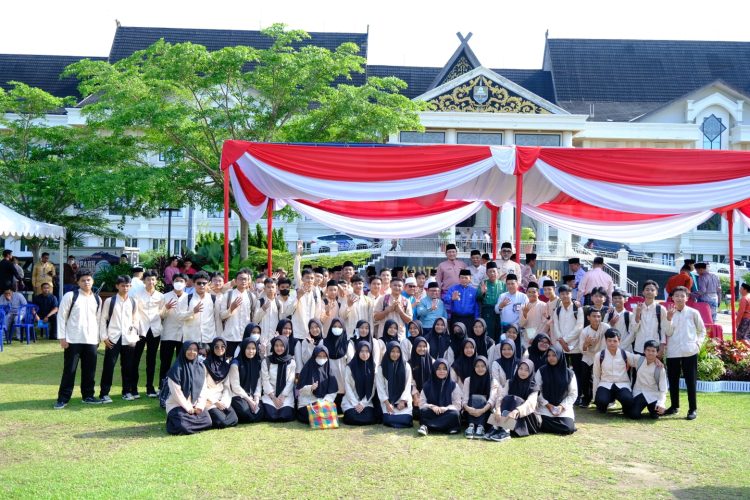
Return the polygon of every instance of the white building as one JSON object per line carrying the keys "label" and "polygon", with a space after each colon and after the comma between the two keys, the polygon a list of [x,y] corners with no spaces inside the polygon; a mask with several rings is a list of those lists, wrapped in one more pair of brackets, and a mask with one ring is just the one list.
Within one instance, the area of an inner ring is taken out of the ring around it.
{"label": "white building", "polygon": [[[410,98],[431,102],[435,109],[420,114],[426,132],[403,131],[390,137],[390,142],[411,143],[526,145],[592,147],[697,148],[750,150],[750,42],[547,39],[541,70],[491,69],[483,66],[468,44],[471,35],[460,38],[460,45],[443,68],[367,65],[367,75],[399,77],[409,85],[405,93]],[[214,49],[239,43],[257,46],[265,44],[258,31],[196,30],[117,27],[109,60],[115,62],[163,37],[170,42],[192,41]],[[727,249],[727,223],[718,214],[701,226],[676,238],[632,246],[634,250],[646,252],[665,263],[672,263],[680,254],[700,260],[723,262]],[[75,95],[75,81],[55,79],[66,65],[79,58],[0,55],[0,86],[11,80],[20,80],[60,96]],[[87,246],[136,246],[142,251],[163,247],[167,236],[167,217],[152,219],[127,219],[123,231],[129,238],[115,241],[101,238],[88,238]],[[200,231],[223,232],[222,213],[186,208],[172,215],[172,248],[179,251],[190,246]],[[345,41],[355,41],[366,56],[367,33],[314,33],[310,43],[332,48]],[[287,240],[306,239],[331,231],[310,220],[289,224],[275,222],[275,227],[284,227]],[[539,241],[586,241],[586,235],[573,235],[524,218],[523,226],[533,225]],[[748,260],[750,252],[750,232],[742,224],[735,224],[737,257]],[[79,108],[69,108],[61,115],[50,115],[50,121],[84,125]],[[499,235],[502,240],[512,240],[513,209],[501,213]],[[486,208],[466,223],[488,230],[489,213]],[[232,217],[230,231],[234,235],[239,225],[236,217]],[[120,223],[120,216],[111,215],[113,225]]]}

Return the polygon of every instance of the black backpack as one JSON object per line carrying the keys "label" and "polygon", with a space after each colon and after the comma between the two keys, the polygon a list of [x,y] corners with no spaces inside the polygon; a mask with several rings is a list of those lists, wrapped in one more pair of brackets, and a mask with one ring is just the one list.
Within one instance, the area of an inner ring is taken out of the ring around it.
{"label": "black backpack", "polygon": [[[79,290],[77,289],[73,291],[73,295],[70,307],[68,311],[68,313],[67,317],[69,318],[72,311],[73,307],[78,299],[79,295]],[[101,305],[101,299],[98,295],[94,294],[97,305],[97,313],[99,309]],[[110,314],[111,316],[111,312],[110,310]]]}

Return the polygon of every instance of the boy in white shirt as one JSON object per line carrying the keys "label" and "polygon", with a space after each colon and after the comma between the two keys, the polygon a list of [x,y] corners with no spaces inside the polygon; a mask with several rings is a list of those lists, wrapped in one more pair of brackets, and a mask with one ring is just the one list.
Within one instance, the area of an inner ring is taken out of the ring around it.
{"label": "boy in white shirt", "polygon": [[156,271],[147,271],[143,278],[144,288],[135,295],[139,310],[141,322],[140,329],[141,337],[135,349],[132,377],[137,391],[132,395],[137,395],[140,362],[144,349],[146,350],[146,376],[147,380],[146,387],[147,397],[156,398],[157,394],[154,384],[157,350],[158,352],[162,327],[160,312],[163,304],[163,295],[155,287],[158,277]]}
{"label": "boy in white shirt", "polygon": [[659,347],[658,341],[650,340],[644,345],[645,357],[638,356],[636,378],[633,390],[634,401],[628,416],[633,419],[640,419],[643,408],[648,408],[649,416],[654,419],[665,413],[667,386],[667,378],[664,368],[657,358]]}
{"label": "boy in white shirt", "polygon": [[580,365],[580,371],[581,375],[580,382],[581,397],[580,406],[584,408],[588,407],[595,392],[597,384],[591,385],[592,372],[592,368],[595,363],[595,358],[601,351],[605,333],[608,329],[609,325],[602,322],[601,312],[596,309],[588,309],[588,317],[589,325],[584,328],[582,332],[579,340],[582,356],[582,361]]}
{"label": "boy in white shirt", "polygon": [[631,389],[631,383],[628,370],[637,366],[637,360],[635,355],[620,348],[620,332],[613,328],[608,328],[604,335],[606,347],[597,353],[594,358],[593,375],[594,383],[596,408],[599,413],[606,413],[609,405],[615,401],[619,401],[624,415],[628,415],[633,405],[633,395]]}

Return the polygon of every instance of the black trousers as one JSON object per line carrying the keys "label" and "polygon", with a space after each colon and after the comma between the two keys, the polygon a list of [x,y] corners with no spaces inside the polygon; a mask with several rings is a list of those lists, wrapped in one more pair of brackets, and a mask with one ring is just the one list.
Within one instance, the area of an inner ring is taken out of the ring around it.
{"label": "black trousers", "polygon": [[458,432],[460,429],[460,416],[457,410],[450,410],[438,415],[432,409],[426,408],[428,409],[420,409],[420,424],[427,426],[430,431],[443,432],[447,433],[452,432]]}
{"label": "black trousers", "polygon": [[487,326],[487,330],[486,334],[488,335],[497,343],[499,342],[501,326],[499,316],[494,309],[494,305],[488,305],[482,304],[481,307],[480,317],[485,320]]}
{"label": "black trousers", "polygon": [[540,428],[541,432],[563,435],[571,434],[577,431],[574,420],[566,417],[552,417],[545,415],[541,415],[542,422]]}
{"label": "black trousers", "polygon": [[97,345],[87,344],[70,344],[64,351],[64,366],[58,393],[58,402],[68,403],[72,395],[75,383],[76,372],[80,360],[81,368],[81,393],[83,398],[93,397],[95,392],[95,378],[97,359]]}
{"label": "black trousers", "polygon": [[592,367],[587,364],[583,361],[581,353],[569,353],[567,355],[569,364],[575,373],[579,398],[583,401],[589,402],[593,399],[592,392],[592,382],[591,378],[592,374]]}
{"label": "black trousers", "polygon": [[343,420],[345,424],[354,426],[371,425],[376,424],[376,415],[373,407],[365,407],[362,412],[358,413],[353,407],[343,413]]}
{"label": "black trousers", "polygon": [[689,357],[673,358],[666,358],[667,370],[667,375],[669,383],[670,401],[670,407],[679,408],[679,382],[680,374],[682,374],[686,384],[688,399],[689,411],[697,410],[697,400],[696,396],[697,384],[697,375],[698,357],[697,354]]}
{"label": "black trousers", "polygon": [[110,348],[105,349],[105,354],[100,385],[100,397],[108,395],[111,389],[115,367],[120,356],[122,354],[121,368],[122,388],[122,394],[132,393],[133,382],[131,378],[132,368],[131,368],[133,361],[135,348],[128,345],[121,345],[121,339]]}
{"label": "black trousers", "polygon": [[272,422],[292,422],[295,418],[295,410],[291,407],[287,406],[277,409],[275,406],[262,403],[264,415],[267,421]]}
{"label": "black trousers", "polygon": [[263,420],[263,406],[259,401],[259,407],[258,411],[254,413],[246,400],[238,396],[234,396],[232,399],[231,405],[235,412],[240,423],[255,423]]}
{"label": "black trousers", "polygon": [[175,407],[167,414],[166,429],[169,434],[176,435],[187,435],[209,429],[212,425],[212,420],[208,413],[204,411],[199,414],[190,414],[180,407]]}
{"label": "black trousers", "polygon": [[146,350],[146,387],[148,392],[154,391],[154,381],[157,352],[159,348],[160,337],[154,336],[150,328],[145,337],[141,337],[135,347],[133,364],[131,365],[132,371],[130,378],[133,382],[133,393],[138,393],[137,387],[139,380],[139,370],[141,358],[145,348]]}
{"label": "black trousers", "polygon": [[[477,427],[482,426],[482,427],[486,426],[489,417],[492,411],[488,410],[482,414],[478,417],[471,415],[467,412],[463,412],[465,420],[468,424],[474,425]],[[483,396],[474,395],[469,402],[469,406],[475,409],[478,408],[483,408],[486,404],[488,399]]]}
{"label": "black trousers", "polygon": [[643,395],[644,394],[640,394],[634,398],[632,405],[628,413],[628,417],[635,419],[641,419],[643,408],[648,408],[649,416],[652,418],[658,418],[659,415],[656,412],[656,401],[648,403]]}
{"label": "black trousers", "polygon": [[237,415],[231,405],[224,410],[215,407],[208,410],[209,416],[210,416],[213,428],[222,429],[237,425],[238,421]]}
{"label": "black trousers", "polygon": [[615,401],[619,401],[622,407],[623,414],[628,415],[631,410],[633,402],[633,398],[631,390],[628,388],[619,388],[613,383],[610,388],[602,387],[598,387],[596,391],[595,402],[598,413],[606,413],[609,404]]}
{"label": "black trousers", "polygon": [[161,340],[160,347],[160,357],[159,384],[160,389],[163,381],[172,364],[174,359],[179,353],[182,348],[182,342],[178,341],[165,340]]}

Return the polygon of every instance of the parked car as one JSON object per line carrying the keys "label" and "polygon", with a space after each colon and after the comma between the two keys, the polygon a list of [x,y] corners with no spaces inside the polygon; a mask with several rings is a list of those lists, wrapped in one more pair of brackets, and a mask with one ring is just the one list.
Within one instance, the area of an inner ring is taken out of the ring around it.
{"label": "parked car", "polygon": [[616,253],[623,248],[628,251],[631,256],[638,258],[646,258],[647,256],[643,253],[634,251],[625,243],[594,239],[589,239],[584,245],[584,247],[595,252],[601,252]]}
{"label": "parked car", "polygon": [[338,246],[338,251],[356,250],[360,250],[369,248],[373,245],[373,241],[365,238],[354,237],[344,233],[337,233],[320,236],[311,242],[310,247],[311,252],[316,253],[323,253],[331,251],[331,245],[334,241]]}

